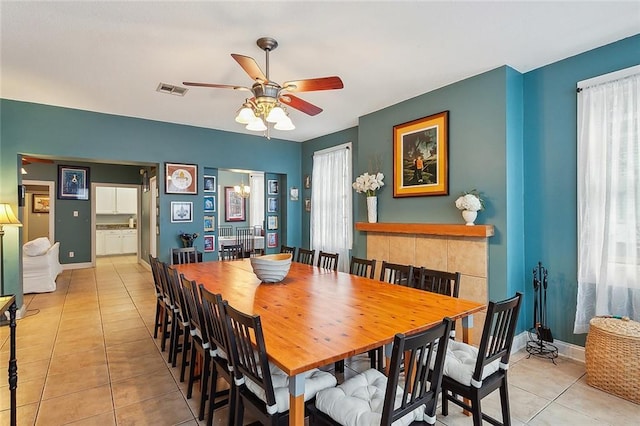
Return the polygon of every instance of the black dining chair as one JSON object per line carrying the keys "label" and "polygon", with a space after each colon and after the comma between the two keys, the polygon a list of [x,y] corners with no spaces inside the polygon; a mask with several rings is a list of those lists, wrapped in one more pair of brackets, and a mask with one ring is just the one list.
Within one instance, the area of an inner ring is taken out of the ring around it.
{"label": "black dining chair", "polygon": [[374,259],[369,260],[356,257],[352,255],[350,263],[349,273],[353,275],[374,279],[375,272],[376,260]]}
{"label": "black dining chair", "polygon": [[180,248],[171,248],[171,265],[178,264],[198,263],[198,258],[197,254],[196,247],[184,247]]}
{"label": "black dining chair", "polygon": [[424,331],[409,336],[395,334],[388,376],[375,369],[368,370],[348,379],[336,388],[321,390],[316,397],[315,404],[309,402],[307,406],[310,416],[309,425],[342,425],[367,426],[374,424],[389,426],[398,420],[397,424],[436,424],[436,408],[442,380],[448,337],[452,321],[446,317],[441,323]]}
{"label": "black dining chair", "polygon": [[[420,269],[414,268],[414,278],[415,288],[457,298],[459,297],[461,274],[458,272],[451,272],[429,269],[422,267]],[[455,321],[452,327],[451,337],[455,339]]]}
{"label": "black dining chair", "polygon": [[220,252],[220,260],[237,260],[241,258],[243,250],[243,246],[238,244],[234,244],[232,245],[222,245]]}
{"label": "black dining chair", "polygon": [[314,265],[315,250],[311,250],[302,248],[299,248],[298,251],[297,262],[309,265]]}
{"label": "black dining chair", "polygon": [[163,324],[164,311],[166,307],[162,286],[159,274],[159,260],[155,257],[149,254],[149,263],[151,267],[155,290],[156,300],[156,304],[154,324],[154,338],[158,338],[158,332],[162,330]]}
{"label": "black dining chair", "polygon": [[295,257],[296,247],[292,246],[281,245],[280,252],[281,253],[291,253],[292,255],[292,259],[296,258]]}
{"label": "black dining chair", "polygon": [[[233,367],[234,379],[237,384],[234,421],[235,425],[242,425],[245,410],[249,410],[262,424],[273,425],[288,423],[289,407],[288,376],[276,366],[269,364],[260,316],[254,315],[248,315],[223,302],[227,334]],[[316,369],[312,369],[304,374],[305,402],[315,397],[316,393],[322,389],[334,387],[337,382],[336,378],[330,373]]]}
{"label": "black dining chair", "polygon": [[218,227],[218,233],[219,237],[232,237],[233,235],[233,227],[231,226],[224,225]]}
{"label": "black dining chair", "polygon": [[[511,349],[513,342],[523,293],[518,292],[514,297],[500,302],[490,302],[488,307],[479,348],[450,339],[449,348],[445,362],[445,374],[442,380],[442,416],[448,416],[448,401],[452,402],[471,412],[474,426],[481,426],[484,420],[495,425],[511,425],[507,377]],[[499,388],[503,423],[481,411],[481,400]],[[475,357],[475,363],[468,362]],[[470,403],[458,398],[466,398]]]}
{"label": "black dining chair", "polygon": [[242,245],[242,258],[247,258],[251,257],[254,253],[254,244],[253,229],[249,227],[240,227],[236,229],[236,244]]}
{"label": "black dining chair", "polygon": [[414,286],[413,270],[413,266],[392,263],[383,261],[381,269],[380,280],[381,281],[404,286]]}
{"label": "black dining chair", "polygon": [[[212,363],[209,383],[202,387],[208,391],[205,397],[209,404],[206,417],[208,426],[213,424],[214,411],[228,403],[230,420],[228,424],[233,424],[232,418],[235,410],[233,403],[235,396],[235,385],[233,380],[226,331],[226,325],[223,317],[224,313],[223,301],[221,295],[209,292],[203,284],[199,284],[199,288],[204,315],[205,327],[210,345],[209,349]],[[218,377],[223,378],[228,384],[230,389],[217,390]]]}
{"label": "black dining chair", "polygon": [[338,265],[339,253],[332,253],[321,251],[319,251],[318,256],[317,262],[317,266],[321,268],[337,271]]}

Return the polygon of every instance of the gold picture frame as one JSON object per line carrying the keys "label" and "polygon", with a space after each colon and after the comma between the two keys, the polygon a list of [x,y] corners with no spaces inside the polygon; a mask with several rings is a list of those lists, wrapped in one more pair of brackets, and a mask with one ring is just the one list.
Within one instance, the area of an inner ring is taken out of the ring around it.
{"label": "gold picture frame", "polygon": [[394,197],[430,196],[435,195],[448,195],[448,110],[433,115],[397,125],[393,127],[393,150],[394,158],[393,163]]}

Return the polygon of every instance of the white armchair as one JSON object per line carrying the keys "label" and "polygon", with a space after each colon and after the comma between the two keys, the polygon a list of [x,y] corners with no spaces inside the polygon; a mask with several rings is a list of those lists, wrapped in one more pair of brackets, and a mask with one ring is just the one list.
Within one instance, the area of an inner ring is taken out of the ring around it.
{"label": "white armchair", "polygon": [[26,243],[23,246],[23,293],[32,293],[51,292],[56,290],[56,276],[62,272],[62,268],[59,262],[59,241],[52,245],[48,238],[42,237]]}

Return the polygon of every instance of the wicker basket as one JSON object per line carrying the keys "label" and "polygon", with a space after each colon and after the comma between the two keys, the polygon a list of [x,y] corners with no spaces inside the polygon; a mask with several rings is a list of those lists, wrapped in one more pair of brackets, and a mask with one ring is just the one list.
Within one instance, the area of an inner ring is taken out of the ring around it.
{"label": "wicker basket", "polygon": [[640,404],[640,322],[612,318],[593,318],[590,322],[590,327],[586,343],[585,352],[587,383],[592,386],[634,402]]}

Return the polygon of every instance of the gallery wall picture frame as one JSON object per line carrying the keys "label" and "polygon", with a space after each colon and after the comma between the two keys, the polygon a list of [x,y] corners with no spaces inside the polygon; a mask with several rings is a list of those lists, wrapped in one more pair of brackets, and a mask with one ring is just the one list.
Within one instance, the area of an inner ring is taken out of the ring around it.
{"label": "gallery wall picture frame", "polygon": [[205,175],[204,178],[204,192],[207,193],[215,193],[216,191],[216,176]]}
{"label": "gallery wall picture frame", "polygon": [[278,228],[278,216],[268,216],[267,219],[267,229],[270,230],[277,230]]}
{"label": "gallery wall picture frame", "polygon": [[278,247],[278,234],[275,232],[270,232],[272,233],[267,233],[267,248],[274,248]]}
{"label": "gallery wall picture frame", "polygon": [[33,194],[32,201],[32,213],[50,213],[50,196],[47,194]]}
{"label": "gallery wall picture frame", "polygon": [[175,201],[171,201],[171,223],[184,223],[193,221],[193,202]]}
{"label": "gallery wall picture frame", "polygon": [[205,212],[216,212],[216,197],[214,196],[204,196],[203,201],[203,208]]}
{"label": "gallery wall picture frame", "polygon": [[215,226],[215,216],[211,215],[205,215],[204,218],[204,231],[207,232],[211,232],[215,231],[216,227]]}
{"label": "gallery wall picture frame", "polygon": [[291,187],[290,190],[290,200],[293,201],[298,201],[299,199],[299,189],[296,187]]}
{"label": "gallery wall picture frame", "polygon": [[311,199],[309,198],[305,198],[305,210],[306,212],[310,212],[311,210]]}
{"label": "gallery wall picture frame", "polygon": [[278,195],[279,193],[279,184],[278,180],[268,180],[268,195]]}
{"label": "gallery wall picture frame", "polygon": [[58,165],[58,199],[79,200],[89,200],[89,175],[90,169],[87,167]]}
{"label": "gallery wall picture frame", "polygon": [[168,163],[165,163],[165,194],[197,194],[197,184],[198,180],[197,171],[197,165],[192,164]]}
{"label": "gallery wall picture frame", "polygon": [[225,187],[225,222],[241,222],[246,220],[245,209],[245,199],[238,194],[233,187]]}
{"label": "gallery wall picture frame", "polygon": [[449,111],[444,111],[439,113],[398,125],[393,127],[393,172],[394,190],[393,197],[409,197],[420,196],[449,195],[449,176],[448,153],[449,149],[448,130]]}
{"label": "gallery wall picture frame", "polygon": [[215,236],[213,235],[205,235],[204,238],[204,252],[215,252]]}
{"label": "gallery wall picture frame", "polygon": [[278,198],[274,197],[268,197],[268,201],[267,212],[270,213],[276,213],[278,210]]}
{"label": "gallery wall picture frame", "polygon": [[304,188],[306,189],[310,189],[311,187],[311,175],[307,174],[304,177]]}

